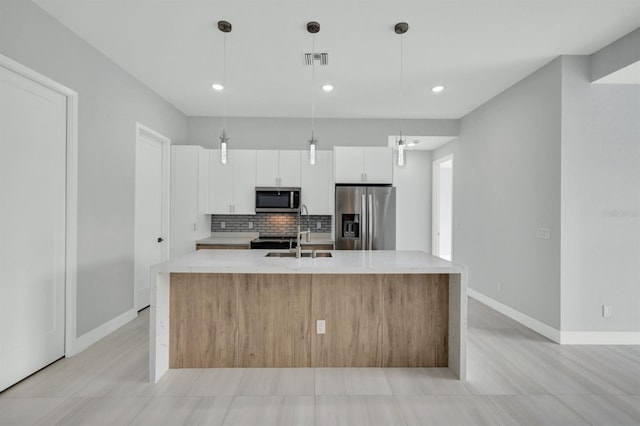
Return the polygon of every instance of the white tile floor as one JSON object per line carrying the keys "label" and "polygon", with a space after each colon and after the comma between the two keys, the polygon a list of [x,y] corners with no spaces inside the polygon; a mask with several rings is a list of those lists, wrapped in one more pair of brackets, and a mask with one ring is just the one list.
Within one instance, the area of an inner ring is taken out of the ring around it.
{"label": "white tile floor", "polygon": [[183,424],[284,426],[288,425],[347,426],[406,425],[640,425],[640,346],[561,346],[551,342],[470,298],[469,309],[468,379],[465,383],[455,379],[448,369],[197,369],[172,370],[157,384],[147,383],[148,311],[143,311],[140,317],[75,357],[61,360],[0,394],[0,425],[179,425]]}

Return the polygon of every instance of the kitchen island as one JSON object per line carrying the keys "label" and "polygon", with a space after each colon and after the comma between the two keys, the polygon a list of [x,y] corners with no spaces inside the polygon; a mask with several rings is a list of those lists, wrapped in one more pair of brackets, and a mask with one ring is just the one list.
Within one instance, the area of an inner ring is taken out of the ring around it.
{"label": "kitchen island", "polygon": [[[269,250],[201,250],[154,266],[151,271],[150,378],[155,383],[170,368],[273,367],[449,367],[461,380],[466,377],[466,269],[420,251],[332,251],[332,257],[305,258],[265,257]],[[324,333],[318,321],[324,321]]]}

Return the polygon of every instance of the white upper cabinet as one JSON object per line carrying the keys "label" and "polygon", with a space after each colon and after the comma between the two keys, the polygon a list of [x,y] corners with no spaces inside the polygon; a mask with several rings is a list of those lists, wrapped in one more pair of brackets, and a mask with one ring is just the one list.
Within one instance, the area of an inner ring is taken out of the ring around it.
{"label": "white upper cabinet", "polygon": [[271,187],[299,187],[301,184],[301,167],[300,165],[301,151],[297,150],[257,150],[256,186]]}
{"label": "white upper cabinet", "polygon": [[393,172],[392,149],[389,147],[340,147],[336,146],[334,149],[334,163],[335,183],[381,184],[392,184]]}
{"label": "white upper cabinet", "polygon": [[171,146],[171,213],[170,252],[172,258],[191,252],[195,250],[195,241],[210,235],[211,219],[206,215],[209,185],[209,153],[203,148],[199,146],[176,146]]}
{"label": "white upper cabinet", "polygon": [[301,156],[302,161],[301,174],[301,202],[307,206],[310,215],[332,215],[334,202],[334,189],[332,172],[333,166],[333,156],[331,151],[316,151],[316,165],[310,165],[309,160],[309,151],[302,151]]}
{"label": "white upper cabinet", "polygon": [[226,165],[220,162],[220,150],[210,150],[210,157],[211,167],[209,197],[209,213],[216,214],[255,214],[256,159],[256,150],[229,150],[227,154],[228,161]]}

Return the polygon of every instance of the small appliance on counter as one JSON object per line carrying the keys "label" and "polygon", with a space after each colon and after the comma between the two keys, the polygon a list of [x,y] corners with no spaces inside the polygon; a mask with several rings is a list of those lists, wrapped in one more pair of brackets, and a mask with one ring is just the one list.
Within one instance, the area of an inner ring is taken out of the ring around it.
{"label": "small appliance on counter", "polygon": [[366,186],[336,185],[335,196],[335,248],[339,250],[396,250],[396,199],[395,188],[389,185],[373,186]]}

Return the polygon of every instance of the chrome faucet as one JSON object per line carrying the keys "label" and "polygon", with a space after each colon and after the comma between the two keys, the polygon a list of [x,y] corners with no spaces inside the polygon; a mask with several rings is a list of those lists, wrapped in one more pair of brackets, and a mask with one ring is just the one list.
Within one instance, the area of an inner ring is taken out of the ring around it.
{"label": "chrome faucet", "polygon": [[299,209],[298,210],[298,233],[300,230],[301,214],[303,207],[306,213],[306,223],[307,227],[306,236],[306,242],[310,242],[311,241],[310,232],[310,225],[309,223],[310,219],[308,210],[306,205],[305,204],[301,204]]}
{"label": "chrome faucet", "polygon": [[[301,258],[301,236],[306,234],[306,241],[310,243],[309,213],[307,208],[305,204],[301,204],[300,208],[298,210],[298,220],[297,233],[296,258]],[[301,226],[300,225],[302,208],[304,208],[307,216],[307,231],[300,231]]]}

